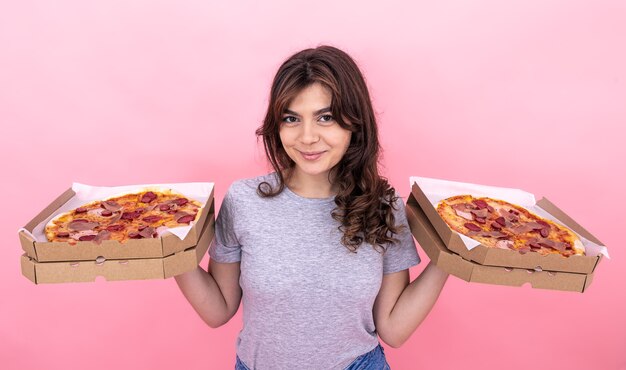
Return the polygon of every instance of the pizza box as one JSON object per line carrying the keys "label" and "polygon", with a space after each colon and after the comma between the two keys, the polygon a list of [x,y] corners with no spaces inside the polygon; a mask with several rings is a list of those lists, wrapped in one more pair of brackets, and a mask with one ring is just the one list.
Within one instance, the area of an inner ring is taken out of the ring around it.
{"label": "pizza box", "polygon": [[35,240],[32,233],[36,226],[47,219],[76,194],[71,188],[63,193],[29,222],[18,232],[22,248],[25,252],[26,256],[38,262],[65,261],[93,261],[98,257],[109,259],[150,258],[162,258],[187,249],[197,244],[200,236],[201,227],[205,222],[209,214],[214,212],[214,193],[212,187],[209,196],[201,211],[199,218],[191,227],[190,231],[182,240],[175,235],[167,232],[158,238],[146,239],[132,239],[123,243],[113,240],[105,240],[99,245],[91,241],[79,241],[74,245],[64,242],[44,242]]}
{"label": "pizza box", "polygon": [[94,282],[99,275],[108,281],[123,280],[163,279],[193,270],[199,264],[207,250],[214,235],[215,219],[214,211],[206,216],[197,245],[191,247],[168,256],[159,258],[113,259],[106,259],[100,256],[94,260],[38,262],[26,254],[21,254],[21,267],[23,275],[36,284],[47,283]]}
{"label": "pizza box", "polygon": [[[570,272],[585,274],[592,273],[602,257],[602,253],[595,256],[576,256],[564,257],[558,254],[550,254],[545,256],[531,252],[523,254],[513,250],[487,247],[483,245],[479,245],[469,250],[458,233],[450,228],[439,214],[422,189],[416,181],[412,181],[412,189],[411,193],[419,206],[423,211],[448,249],[467,260],[476,262],[483,265],[508,267],[528,269]],[[579,235],[598,245],[604,245],[599,240],[551,202],[544,197],[535,203],[540,207]]]}
{"label": "pizza box", "polygon": [[418,204],[414,197],[410,195],[406,206],[408,222],[412,233],[431,261],[443,270],[468,282],[474,282],[499,285],[514,286],[522,286],[529,283],[533,288],[568,291],[584,292],[592,282],[593,274],[587,274],[529,269],[482,265],[465,259],[447,248],[422,208]]}

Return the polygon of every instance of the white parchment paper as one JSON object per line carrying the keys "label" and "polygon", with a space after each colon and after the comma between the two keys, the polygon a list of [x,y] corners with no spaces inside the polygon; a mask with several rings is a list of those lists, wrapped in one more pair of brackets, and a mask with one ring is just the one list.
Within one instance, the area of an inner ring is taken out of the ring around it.
{"label": "white parchment paper", "polygon": [[[150,184],[133,185],[112,187],[104,187],[92,186],[79,183],[73,183],[72,189],[76,194],[46,219],[35,227],[31,233],[24,229],[20,229],[32,235],[35,240],[41,242],[47,241],[44,231],[45,225],[58,214],[68,211],[95,200],[102,200],[130,192],[141,191],[146,188],[153,189],[169,189],[178,192],[191,199],[198,201],[203,204],[207,202],[215,183],[195,182],[190,183]],[[182,240],[185,238],[193,225],[193,222],[189,224],[174,228],[160,227],[156,230],[159,236],[167,230]]]}
{"label": "white parchment paper", "polygon": [[[551,220],[561,225],[566,226],[556,218],[540,207],[536,205],[536,200],[534,195],[525,191],[513,188],[497,187],[468,183],[438,179],[421,177],[410,177],[410,187],[415,183],[418,184],[432,205],[437,208],[438,203],[442,200],[455,195],[468,194],[477,197],[489,197],[503,200],[515,204],[519,205],[540,216]],[[589,256],[596,256],[601,253],[609,259],[608,249],[605,246],[597,244],[587,239],[576,233],[582,242],[585,249],[585,254]],[[481,243],[457,232],[469,250],[473,249]]]}

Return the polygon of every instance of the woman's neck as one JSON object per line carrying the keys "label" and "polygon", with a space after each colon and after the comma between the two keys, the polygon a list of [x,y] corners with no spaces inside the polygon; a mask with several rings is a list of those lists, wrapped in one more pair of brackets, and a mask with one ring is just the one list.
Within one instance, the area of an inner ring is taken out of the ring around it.
{"label": "woman's neck", "polygon": [[328,178],[328,173],[324,173],[317,175],[310,175],[302,173],[296,169],[292,169],[291,177],[290,175],[285,176],[285,185],[289,187],[290,190],[299,195],[306,198],[327,198],[336,195],[338,188],[336,185],[331,183]]}

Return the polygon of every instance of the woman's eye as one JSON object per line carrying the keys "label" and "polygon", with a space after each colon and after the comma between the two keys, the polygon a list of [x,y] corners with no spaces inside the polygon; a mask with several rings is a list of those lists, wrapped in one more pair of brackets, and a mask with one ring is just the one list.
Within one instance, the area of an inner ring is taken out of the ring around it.
{"label": "woman's eye", "polygon": [[283,117],[282,121],[286,123],[293,123],[297,122],[297,121],[296,117],[290,116],[286,116],[284,117]]}
{"label": "woman's eye", "polygon": [[324,115],[320,116],[320,121],[323,122],[329,122],[333,121],[333,116],[331,115]]}

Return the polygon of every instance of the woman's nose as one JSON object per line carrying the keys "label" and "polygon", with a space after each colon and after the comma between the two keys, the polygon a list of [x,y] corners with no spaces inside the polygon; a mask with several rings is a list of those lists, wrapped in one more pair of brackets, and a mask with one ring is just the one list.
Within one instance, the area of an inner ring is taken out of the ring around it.
{"label": "woman's nose", "polygon": [[314,122],[307,121],[303,123],[300,137],[300,141],[305,144],[315,143],[315,142],[319,141],[319,133],[317,132],[317,128]]}

